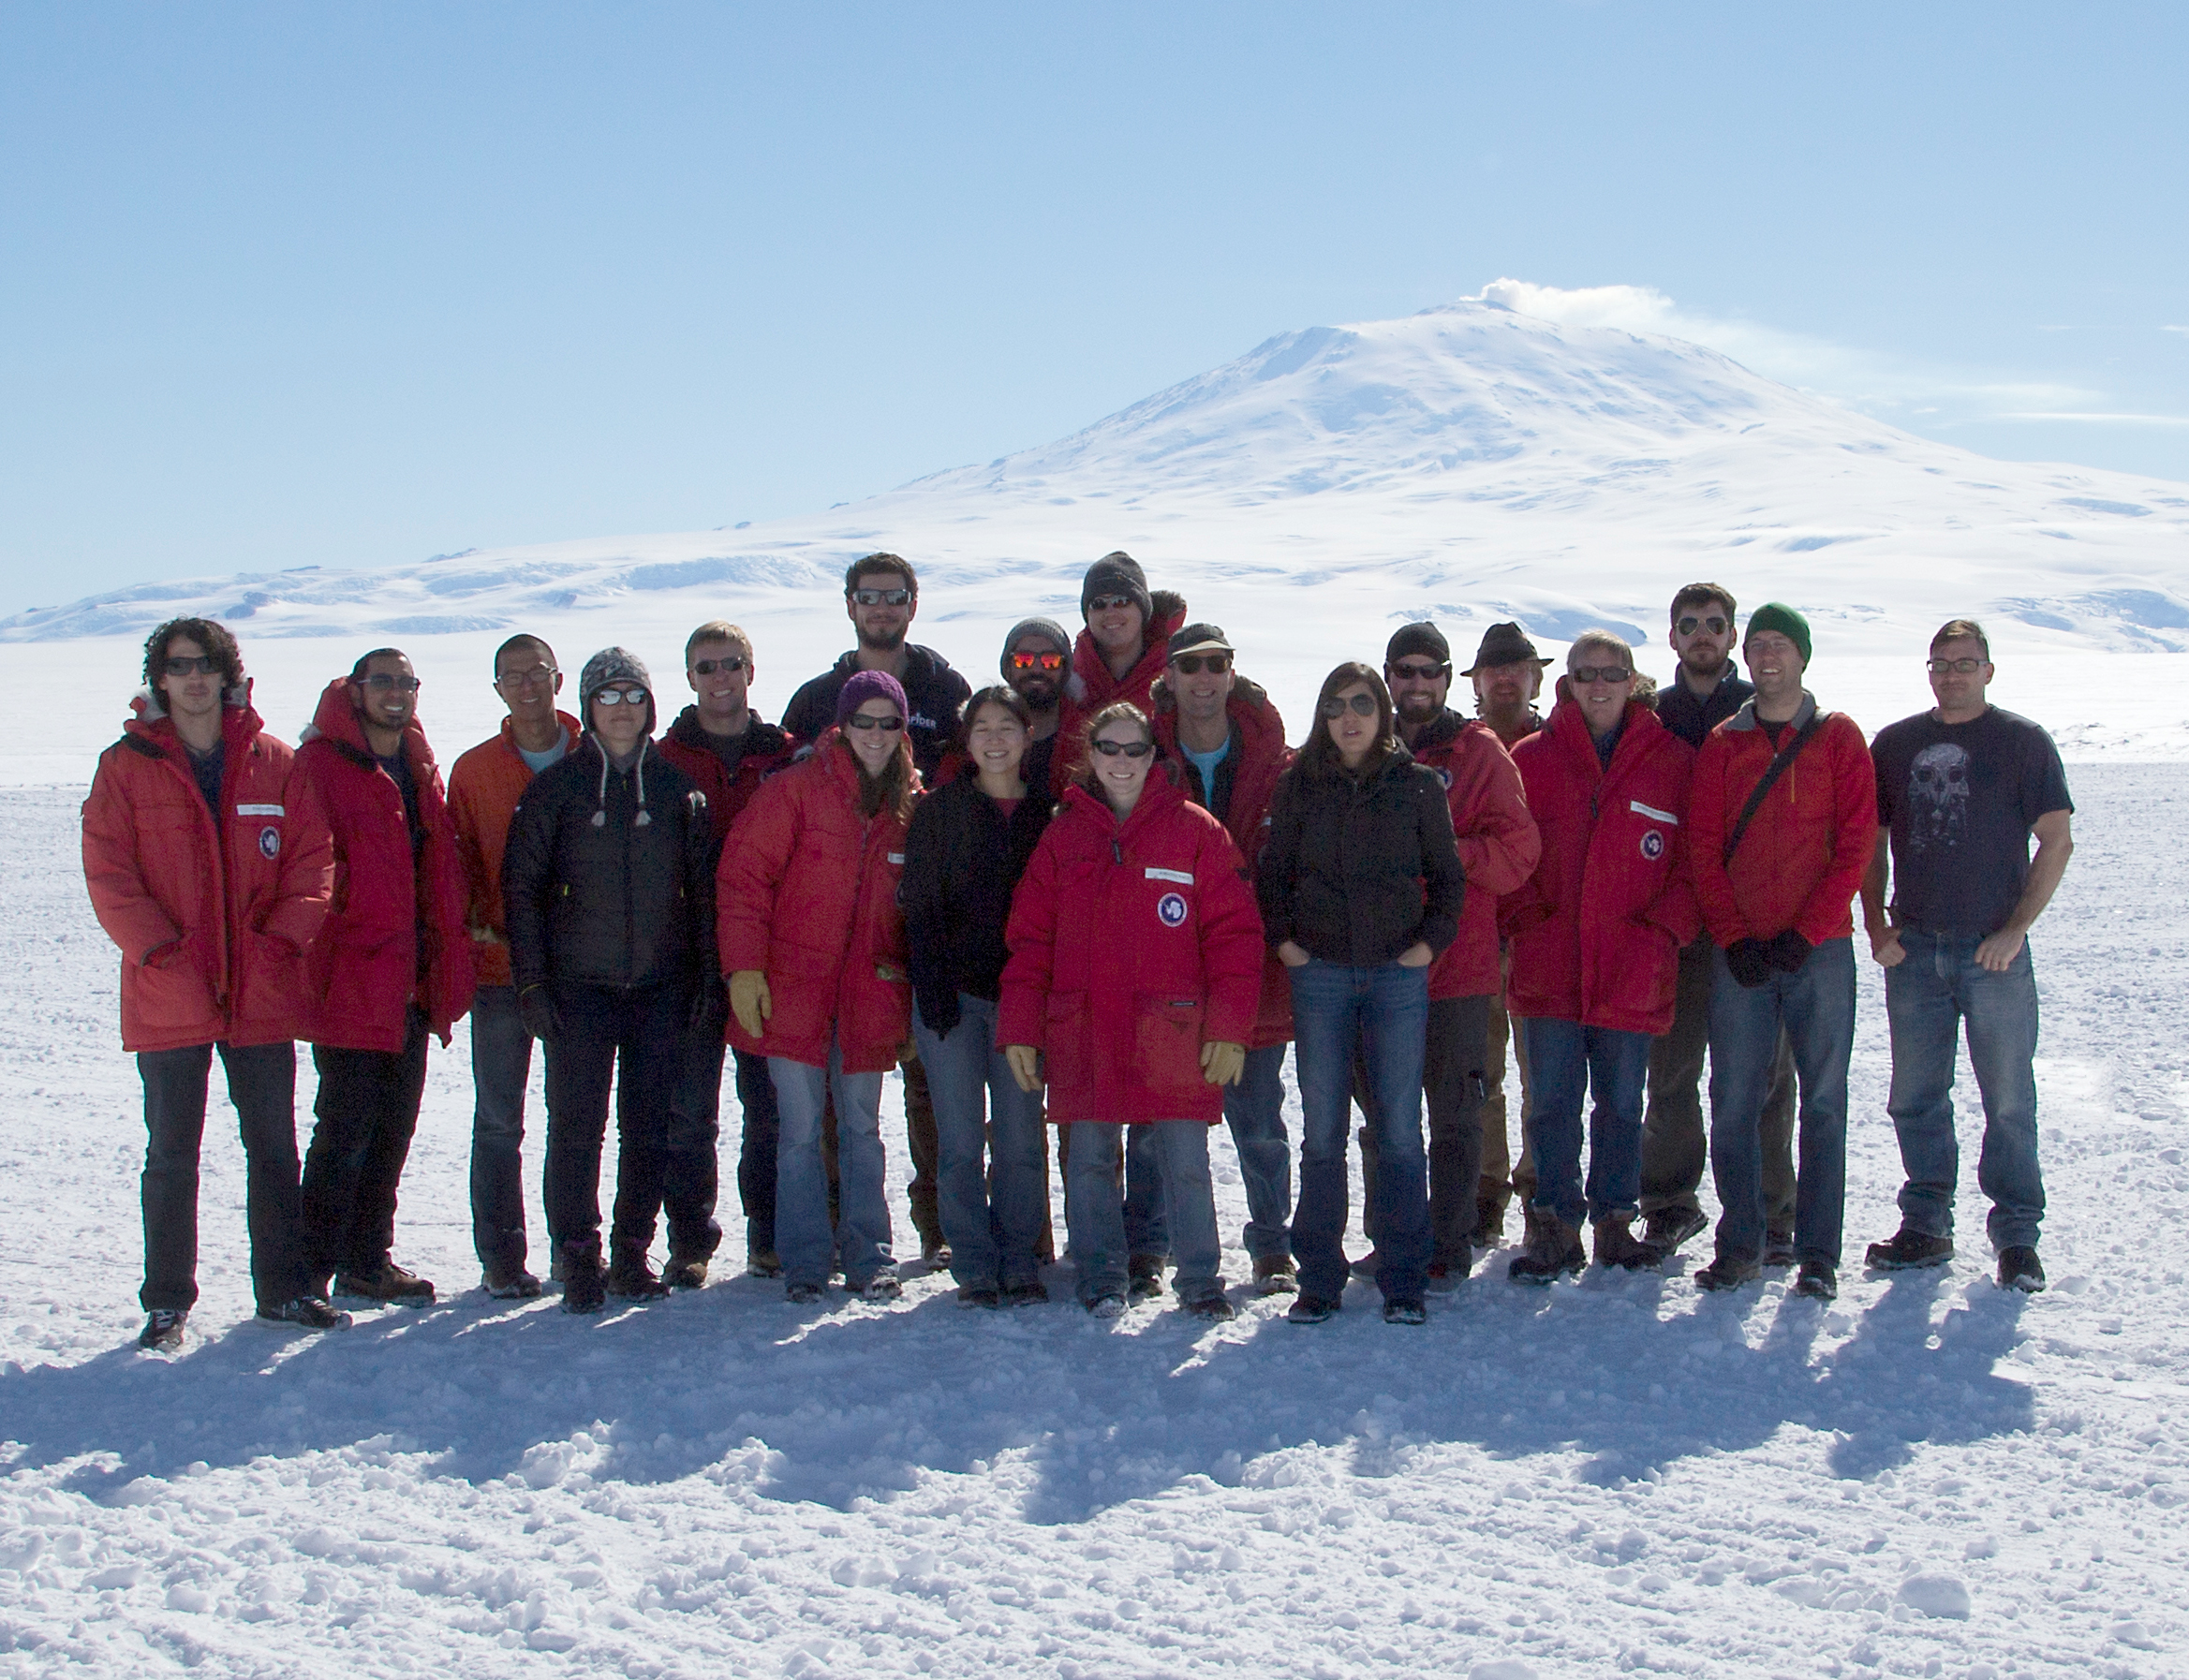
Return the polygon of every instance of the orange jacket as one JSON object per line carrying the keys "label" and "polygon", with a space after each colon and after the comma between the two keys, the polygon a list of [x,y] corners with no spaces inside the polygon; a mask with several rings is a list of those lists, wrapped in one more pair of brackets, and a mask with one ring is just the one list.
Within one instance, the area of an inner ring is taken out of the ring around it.
{"label": "orange jacket", "polygon": [[102,754],[82,813],[82,855],[94,912],[123,953],[120,997],[124,1047],[133,1053],[222,1042],[246,1047],[294,1039],[306,1032],[304,956],[328,913],[333,876],[333,846],[324,811],[292,771],[292,749],[263,733],[245,684],[223,710],[224,758],[219,820],[206,806],[181,740],[154,696],[141,693],[121,739]]}
{"label": "orange jacket", "polygon": [[1457,848],[1467,884],[1456,938],[1431,965],[1427,982],[1431,1000],[1497,994],[1501,983],[1498,912],[1500,898],[1519,889],[1534,870],[1542,850],[1542,838],[1528,803],[1519,771],[1497,733],[1488,725],[1448,709],[1426,726],[1412,749],[1416,760],[1436,772],[1447,789]]}
{"label": "orange jacket", "polygon": [[[534,774],[515,745],[512,721],[505,716],[497,735],[465,752],[455,762],[448,779],[448,803],[466,892],[466,921],[480,986],[510,986],[512,982],[505,916],[498,883],[511,815]],[[556,712],[569,748],[574,749],[584,733],[577,718]]]}

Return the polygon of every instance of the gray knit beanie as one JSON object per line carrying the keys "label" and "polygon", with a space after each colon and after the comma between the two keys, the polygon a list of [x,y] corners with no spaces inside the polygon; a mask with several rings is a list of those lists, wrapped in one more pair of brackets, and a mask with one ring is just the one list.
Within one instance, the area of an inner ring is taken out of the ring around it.
{"label": "gray knit beanie", "polygon": [[999,673],[1009,676],[1011,671],[1010,658],[1021,641],[1029,636],[1038,636],[1049,641],[1068,661],[1072,653],[1072,639],[1058,623],[1045,617],[1030,617],[1021,621],[1011,629],[1004,640],[999,659]]}
{"label": "gray knit beanie", "polygon": [[1152,600],[1143,567],[1125,551],[1113,551],[1090,566],[1083,580],[1082,599],[1083,619],[1087,615],[1089,602],[1102,596],[1122,595],[1131,597],[1141,611],[1145,628],[1153,619]]}

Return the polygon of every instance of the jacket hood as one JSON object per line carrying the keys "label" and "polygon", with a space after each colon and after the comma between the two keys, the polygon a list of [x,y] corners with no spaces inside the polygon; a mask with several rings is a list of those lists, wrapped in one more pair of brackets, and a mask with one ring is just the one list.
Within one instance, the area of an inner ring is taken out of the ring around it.
{"label": "jacket hood", "polygon": [[[651,826],[652,818],[645,788],[645,773],[648,759],[658,756],[658,747],[650,736],[641,738],[632,768],[636,810],[631,826],[636,829]],[[599,762],[597,788],[597,808],[590,820],[591,826],[600,828],[606,826],[606,793],[613,765],[604,745],[590,730],[583,738]]]}
{"label": "jacket hood", "polygon": [[1424,727],[1418,742],[1419,750],[1427,750],[1442,746],[1455,740],[1469,728],[1478,726],[1487,729],[1488,726],[1478,718],[1472,718],[1447,706]]}
{"label": "jacket hood", "polygon": [[1123,680],[1113,677],[1090,630],[1083,628],[1074,640],[1071,674],[1065,685],[1065,695],[1073,704],[1104,703],[1112,693],[1152,683],[1167,663],[1167,643],[1170,636],[1184,626],[1188,608],[1185,597],[1172,591],[1162,590],[1152,592],[1152,611],[1144,630],[1144,652]]}
{"label": "jacket hood", "polygon": [[1124,834],[1166,810],[1188,803],[1184,791],[1151,770],[1141,795],[1121,824],[1105,800],[1076,781],[1067,787],[1057,816],[1094,823],[1105,833]]}
{"label": "jacket hood", "polygon": [[[1762,727],[1755,714],[1755,699],[1752,695],[1723,726],[1731,730],[1743,731],[1756,730]],[[1812,695],[1804,688],[1800,704],[1791,721],[1797,730],[1808,726],[1819,711]]]}
{"label": "jacket hood", "polygon": [[[1566,749],[1595,760],[1595,745],[1578,703],[1562,692],[1542,731],[1561,744]],[[1622,716],[1620,738],[1614,750],[1614,763],[1628,752],[1631,743],[1648,740],[1653,734],[1670,732],[1647,702],[1629,699]]]}
{"label": "jacket hood", "polygon": [[[312,721],[300,735],[300,744],[324,738],[368,759],[376,757],[364,735],[362,722],[348,697],[349,678],[346,674],[333,679],[322,692]],[[402,744],[406,758],[415,769],[434,770],[436,762],[418,719],[414,715],[403,732]]]}
{"label": "jacket hood", "polygon": [[[257,734],[263,729],[263,722],[252,705],[252,680],[246,677],[244,682],[224,691],[222,722],[224,737]],[[126,732],[146,736],[157,733],[152,726],[168,723],[170,733],[173,728],[158,693],[149,686],[141,686],[129,701],[133,715],[123,725]]]}

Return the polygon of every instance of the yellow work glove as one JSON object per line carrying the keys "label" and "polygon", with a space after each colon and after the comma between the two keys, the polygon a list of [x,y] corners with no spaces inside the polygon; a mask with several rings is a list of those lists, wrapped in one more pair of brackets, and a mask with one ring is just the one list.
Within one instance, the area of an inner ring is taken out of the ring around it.
{"label": "yellow work glove", "polygon": [[759,969],[733,972],[729,982],[731,1008],[739,1024],[748,1036],[756,1039],[764,1036],[764,1023],[772,1016],[772,1000],[764,973]]}
{"label": "yellow work glove", "polygon": [[1201,1052],[1200,1061],[1207,1083],[1220,1085],[1240,1083],[1243,1074],[1246,1051],[1243,1045],[1234,1042],[1212,1040],[1205,1043]]}
{"label": "yellow work glove", "polygon": [[1034,1046],[1008,1045],[1003,1048],[1006,1060],[1016,1082],[1023,1092],[1031,1093],[1041,1090],[1043,1083],[1039,1065],[1039,1052]]}

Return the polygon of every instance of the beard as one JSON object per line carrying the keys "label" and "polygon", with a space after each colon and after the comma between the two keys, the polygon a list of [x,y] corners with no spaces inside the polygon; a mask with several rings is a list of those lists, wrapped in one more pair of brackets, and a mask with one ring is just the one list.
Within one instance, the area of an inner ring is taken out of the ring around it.
{"label": "beard", "polygon": [[1058,705],[1061,685],[1046,677],[1023,679],[1016,686],[1016,690],[1030,711],[1043,713],[1053,710]]}
{"label": "beard", "polygon": [[1437,715],[1442,709],[1442,703],[1432,695],[1417,692],[1407,695],[1397,706],[1398,715],[1405,718],[1425,720]]}
{"label": "beard", "polygon": [[857,638],[861,647],[883,653],[894,653],[904,645],[909,626],[888,632],[871,632],[862,626],[857,629]]}
{"label": "beard", "polygon": [[[1713,657],[1699,648],[1692,648],[1680,656],[1683,667],[1701,678],[1716,678],[1722,676],[1731,661],[1730,652],[1718,654]],[[1713,660],[1708,664],[1704,660]]]}

